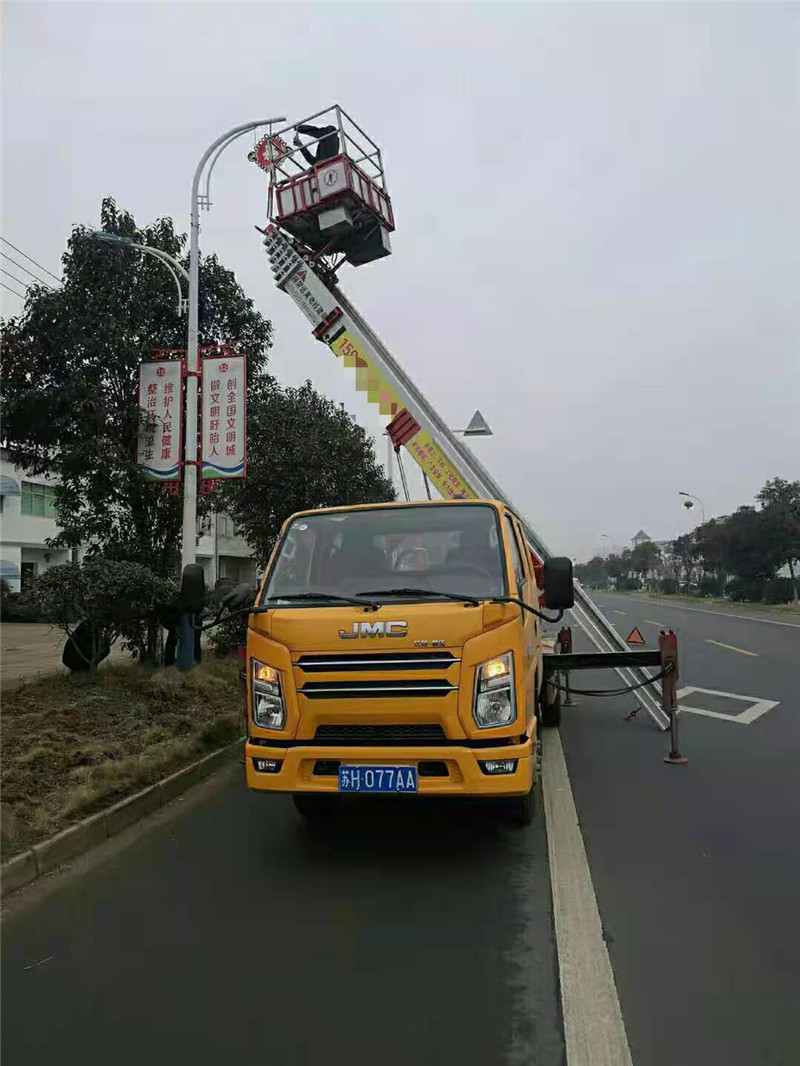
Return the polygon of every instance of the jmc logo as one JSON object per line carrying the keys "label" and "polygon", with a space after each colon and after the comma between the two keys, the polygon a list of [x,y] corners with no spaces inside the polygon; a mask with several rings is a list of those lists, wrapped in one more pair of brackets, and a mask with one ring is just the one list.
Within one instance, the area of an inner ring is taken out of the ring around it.
{"label": "jmc logo", "polygon": [[384,637],[400,638],[407,635],[407,621],[391,621],[385,622],[379,621],[377,622],[354,622],[350,631],[340,630],[339,635],[340,639],[348,639]]}

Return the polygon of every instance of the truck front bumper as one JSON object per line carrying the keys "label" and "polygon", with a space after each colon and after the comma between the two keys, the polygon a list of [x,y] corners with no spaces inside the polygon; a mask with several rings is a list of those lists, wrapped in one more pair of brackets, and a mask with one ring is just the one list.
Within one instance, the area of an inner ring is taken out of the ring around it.
{"label": "truck front bumper", "polygon": [[[245,748],[246,779],[248,787],[255,790],[288,793],[338,793],[338,765],[393,766],[413,766],[417,768],[418,795],[473,796],[517,796],[526,794],[533,786],[536,770],[532,738],[519,744],[476,748],[465,746],[332,746],[309,744],[281,747],[248,741]],[[486,774],[479,764],[493,760],[516,760],[516,767],[512,773]],[[280,763],[275,771],[267,772],[257,769],[256,760]]]}

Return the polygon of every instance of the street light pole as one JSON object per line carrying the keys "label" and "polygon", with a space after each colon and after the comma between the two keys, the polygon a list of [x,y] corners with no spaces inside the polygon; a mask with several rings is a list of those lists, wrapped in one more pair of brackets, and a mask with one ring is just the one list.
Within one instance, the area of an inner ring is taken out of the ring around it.
{"label": "street light pole", "polygon": [[[699,504],[701,511],[701,516],[702,524],[705,524],[706,519],[705,516],[705,507],[703,501],[698,497],[686,492],[679,491],[677,495],[685,497],[689,500],[692,500]],[[693,504],[688,503],[683,505],[690,509]]]}
{"label": "street light pole", "polygon": [[185,269],[179,261],[162,250],[136,242],[127,237],[102,231],[91,231],[92,236],[107,243],[120,245],[131,248],[150,255],[158,259],[169,271],[175,282],[178,294],[178,315],[186,314],[187,302],[183,297],[179,276],[189,283],[189,275]]}
{"label": "street light pole", "polygon": [[[225,132],[208,147],[197,165],[192,181],[190,213],[189,294],[187,349],[187,360],[184,489],[182,533],[182,568],[196,561],[197,450],[197,427],[199,358],[198,347],[199,323],[199,260],[200,204],[199,189],[203,171],[209,159],[217,152],[212,165],[212,170],[223,149],[240,136],[256,128],[284,121],[283,116],[257,120],[239,125]],[[204,205],[210,208],[207,192]]]}
{"label": "street light pole", "polygon": [[[196,561],[197,508],[198,394],[199,356],[198,347],[199,325],[199,244],[201,200],[199,190],[203,172],[210,158],[214,157],[209,170],[203,205],[210,210],[209,190],[211,172],[223,150],[241,136],[259,127],[285,121],[284,116],[248,122],[232,128],[220,136],[206,149],[195,170],[192,183],[190,209],[189,294],[186,366],[186,405],[184,467],[183,471],[184,485],[182,531],[182,569]],[[187,617],[181,625],[178,664],[181,669],[187,669],[194,663],[194,637]]]}

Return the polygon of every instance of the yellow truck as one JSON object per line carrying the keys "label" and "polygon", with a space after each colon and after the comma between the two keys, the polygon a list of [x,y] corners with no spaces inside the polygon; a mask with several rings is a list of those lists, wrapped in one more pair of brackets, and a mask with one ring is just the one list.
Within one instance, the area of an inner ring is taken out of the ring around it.
{"label": "yellow truck", "polygon": [[551,558],[541,565],[526,543],[518,517],[505,505],[492,500],[455,500],[321,509],[297,514],[286,521],[249,616],[246,655],[247,727],[246,780],[252,790],[291,794],[298,811],[307,818],[331,813],[343,794],[391,793],[409,796],[485,797],[500,800],[515,820],[526,825],[533,818],[539,727],[557,718],[560,706],[554,689],[543,681],[542,606],[561,611],[573,605],[572,565],[569,559]]}

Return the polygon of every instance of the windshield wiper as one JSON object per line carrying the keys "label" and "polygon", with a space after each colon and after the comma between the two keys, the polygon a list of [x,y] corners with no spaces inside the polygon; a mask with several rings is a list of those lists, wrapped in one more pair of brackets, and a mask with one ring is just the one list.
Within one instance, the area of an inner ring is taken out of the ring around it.
{"label": "windshield wiper", "polygon": [[481,600],[472,596],[420,588],[410,587],[401,587],[389,589],[369,590],[355,594],[359,596],[378,596],[401,595],[411,595],[445,599],[468,603],[479,607]]}
{"label": "windshield wiper", "polygon": [[263,599],[260,606],[266,610],[268,604],[280,601],[308,600],[329,601],[351,604],[357,606],[364,607],[369,610],[378,610],[379,605],[373,602],[360,599],[320,591],[322,592],[308,592],[290,593],[280,596],[271,596]]}

